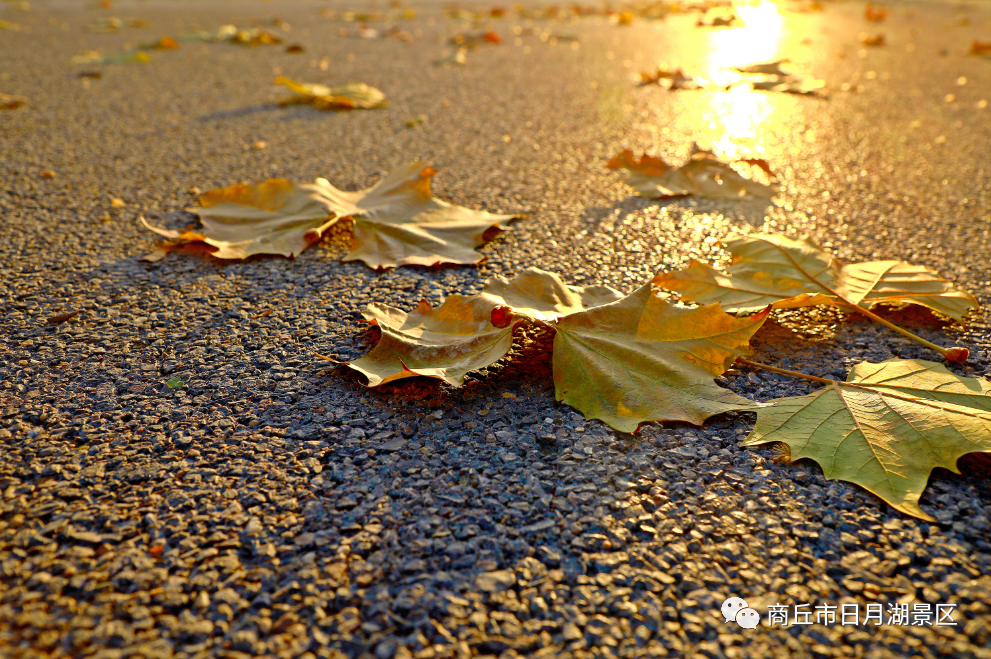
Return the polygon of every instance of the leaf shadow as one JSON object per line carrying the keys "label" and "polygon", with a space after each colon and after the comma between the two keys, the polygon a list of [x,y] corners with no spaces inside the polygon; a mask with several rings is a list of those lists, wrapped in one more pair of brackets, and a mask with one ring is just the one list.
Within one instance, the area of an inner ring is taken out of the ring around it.
{"label": "leaf shadow", "polygon": [[279,105],[274,103],[268,103],[259,105],[246,107],[233,110],[219,111],[198,117],[197,121],[204,122],[217,120],[234,119],[259,113],[281,109]]}

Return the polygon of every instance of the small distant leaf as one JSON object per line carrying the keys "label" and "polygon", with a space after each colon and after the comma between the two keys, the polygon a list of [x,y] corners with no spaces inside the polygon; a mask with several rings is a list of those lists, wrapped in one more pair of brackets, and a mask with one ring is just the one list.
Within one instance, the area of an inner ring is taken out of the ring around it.
{"label": "small distant leaf", "polygon": [[16,109],[27,103],[27,99],[24,97],[0,93],[0,110],[11,110]]}
{"label": "small distant leaf", "polygon": [[779,441],[789,446],[792,460],[807,458],[817,461],[827,478],[857,483],[906,514],[935,522],[918,504],[932,470],[938,466],[958,474],[957,460],[966,453],[991,451],[991,384],[985,379],[959,377],[933,361],[895,359],[878,364],[862,362],[852,369],[846,382],[838,382],[805,396],[778,399],[758,409],[757,425],[742,445],[748,446]]}
{"label": "small distant leaf", "polygon": [[751,198],[770,199],[776,192],[775,187],[747,179],[731,168],[730,164],[720,160],[712,153],[697,150],[686,165],[674,169],[661,159],[645,154],[637,161],[631,150],[625,150],[607,163],[610,169],[627,169],[629,173],[626,182],[642,196],[655,199],[679,196],[697,196],[716,199],[730,199]]}
{"label": "small distant leaf", "polygon": [[730,238],[725,245],[734,257],[726,275],[707,265],[693,260],[687,269],[658,275],[654,280],[655,284],[678,293],[686,301],[703,304],[720,303],[730,313],[757,311],[771,304],[775,308],[794,308],[819,305],[839,305],[834,292],[866,309],[878,304],[915,304],[927,307],[959,321],[977,304],[975,298],[929,269],[900,261],[877,261],[846,265],[807,238],[797,240],[775,235]]}
{"label": "small distant leaf", "polygon": [[176,389],[181,388],[184,384],[180,377],[176,376],[168,380],[165,384],[171,389]]}
{"label": "small distant leaf", "polygon": [[823,80],[813,79],[788,79],[784,80],[775,79],[750,82],[751,88],[758,91],[763,91],[803,95],[824,96],[823,90],[826,84]]}
{"label": "small distant leaf", "polygon": [[428,118],[426,114],[419,114],[410,119],[406,120],[405,125],[410,128],[416,127],[426,122]]}
{"label": "small distant leaf", "polygon": [[434,64],[438,66],[465,65],[467,61],[467,49],[463,48],[459,48],[452,53],[445,55],[434,61]]}
{"label": "small distant leaf", "polygon": [[886,45],[886,40],[884,34],[879,33],[870,35],[866,34],[862,35],[860,40],[862,45],[872,47],[878,47]]}
{"label": "small distant leaf", "polygon": [[139,51],[104,56],[95,51],[88,52],[83,55],[73,57],[72,62],[76,64],[93,64],[116,63],[146,63],[150,61],[150,57],[145,52],[138,50]]}
{"label": "small distant leaf", "polygon": [[781,69],[782,65],[790,61],[788,58],[781,59],[753,64],[741,67],[733,67],[735,71],[742,73],[766,75],[784,77],[790,77],[792,74],[788,71]]}
{"label": "small distant leaf", "polygon": [[149,43],[144,45],[143,48],[148,49],[167,50],[178,49],[180,45],[177,40],[169,36],[163,36],[157,41]]}
{"label": "small distant leaf", "polygon": [[967,54],[981,56],[991,56],[991,42],[982,42],[974,39]]}
{"label": "small distant leaf", "polygon": [[883,7],[876,7],[868,2],[865,8],[864,16],[866,20],[874,22],[880,22],[885,20],[888,16],[888,10]]}
{"label": "small distant leaf", "polygon": [[670,90],[684,90],[699,89],[707,85],[704,81],[685,75],[681,68],[673,69],[667,69],[662,67],[658,67],[653,71],[642,71],[639,76],[642,85],[646,85],[657,84]]}
{"label": "small distant leaf", "polygon": [[715,384],[714,377],[726,371],[737,357],[749,353],[749,339],[763,323],[770,310],[745,318],[736,318],[723,312],[715,304],[693,309],[680,309],[666,302],[648,284],[621,300],[562,318],[556,325],[553,360],[554,379],[557,398],[580,411],[588,418],[600,419],[619,431],[633,433],[642,422],[670,420],[701,424],[710,416],[732,410],[753,409],[753,402]]}
{"label": "small distant leaf", "polygon": [[250,29],[237,30],[234,34],[224,39],[230,42],[248,46],[271,45],[282,44],[282,39],[261,28],[254,28]]}
{"label": "small distant leaf", "polygon": [[323,110],[369,109],[382,107],[386,106],[385,95],[379,90],[363,83],[351,83],[334,87],[317,84],[300,83],[279,75],[274,81],[287,87],[298,95],[279,102],[284,106],[294,104],[308,104]]}

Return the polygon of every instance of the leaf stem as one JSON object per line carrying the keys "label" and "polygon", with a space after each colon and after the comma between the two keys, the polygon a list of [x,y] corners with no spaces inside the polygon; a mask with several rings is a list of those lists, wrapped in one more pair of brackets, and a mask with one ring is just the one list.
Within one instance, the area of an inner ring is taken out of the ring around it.
{"label": "leaf stem", "polygon": [[960,363],[965,362],[970,353],[966,349],[957,347],[946,349],[888,321],[869,310],[857,305],[853,304],[841,296],[837,295],[837,299],[844,305],[874,321],[881,324],[918,343],[939,353],[948,361]]}
{"label": "leaf stem", "polygon": [[892,329],[912,340],[939,353],[948,361],[958,363],[965,363],[969,356],[969,350],[961,347],[943,348],[916,335],[882,318],[868,309],[852,302],[833,288],[819,281],[809,273],[785,250],[781,249],[786,258],[813,283],[826,291],[844,306],[856,311],[872,320]]}
{"label": "leaf stem", "polygon": [[779,368],[753,361],[739,356],[735,361],[749,366],[766,370],[789,376],[805,379],[825,384],[833,384],[837,382],[836,380],[827,379],[798,372]]}

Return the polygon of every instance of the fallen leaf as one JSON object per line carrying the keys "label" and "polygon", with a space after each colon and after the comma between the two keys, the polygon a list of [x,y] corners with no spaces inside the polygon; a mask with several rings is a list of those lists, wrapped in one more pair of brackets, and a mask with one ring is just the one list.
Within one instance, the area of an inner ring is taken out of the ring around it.
{"label": "fallen leaf", "polygon": [[611,20],[617,25],[624,26],[631,25],[636,15],[631,11],[626,10],[615,13],[610,16]]}
{"label": "fallen leaf", "polygon": [[485,242],[485,234],[494,229],[507,229],[503,224],[517,216],[493,214],[452,205],[431,196],[430,179],[436,172],[422,163],[414,163],[395,170],[380,182],[368,189],[351,192],[341,191],[322,178],[311,185],[295,185],[285,179],[273,179],[254,185],[238,184],[199,195],[201,208],[189,208],[189,212],[199,215],[203,225],[202,231],[175,231],[156,228],[139,218],[146,227],[167,238],[186,242],[201,241],[218,248],[212,256],[225,259],[242,259],[255,254],[276,254],[293,257],[318,240],[323,232],[345,216],[353,218],[353,249],[344,257],[344,261],[362,260],[374,269],[405,265],[435,265],[441,263],[474,264],[484,257],[474,249]]}
{"label": "fallen leaf", "polygon": [[211,42],[224,42],[252,46],[281,44],[282,40],[278,37],[261,28],[240,29],[233,25],[224,25],[212,32],[204,31],[189,32],[180,36],[179,40],[186,41],[193,40]]}
{"label": "fallen leaf", "polygon": [[888,17],[888,10],[883,7],[874,7],[872,4],[868,3],[865,8],[864,16],[866,20],[874,22],[880,22],[884,20]]}
{"label": "fallen leaf", "polygon": [[670,90],[682,90],[699,89],[705,86],[705,82],[685,75],[681,68],[670,70],[659,66],[655,71],[644,71],[639,74],[640,81],[642,85],[657,84]]}
{"label": "fallen leaf", "polygon": [[58,324],[69,320],[78,314],[80,310],[72,310],[47,318],[47,322],[51,324]]}
{"label": "fallen leaf", "polygon": [[622,293],[606,286],[581,287],[565,285],[557,275],[537,268],[530,268],[510,280],[496,275],[485,282],[482,292],[496,300],[500,304],[510,307],[515,313],[546,322],[551,322],[571,314],[617,301],[623,297]]}
{"label": "fallen leaf", "polygon": [[782,77],[791,77],[793,74],[781,68],[781,65],[791,60],[784,58],[766,62],[757,63],[741,67],[733,67],[733,70],[741,73],[766,75]]}
{"label": "fallen leaf", "polygon": [[862,45],[870,47],[878,47],[886,45],[885,35],[879,33],[879,34],[870,35],[866,34],[862,35],[860,41]]}
{"label": "fallen leaf", "polygon": [[274,254],[293,257],[318,240],[323,232],[338,221],[320,200],[313,186],[296,186],[284,179],[270,179],[262,183],[251,185],[239,184],[203,193],[199,198],[202,207],[187,209],[199,216],[203,226],[202,232],[165,230],[150,226],[142,216],[139,220],[149,229],[167,238],[188,242],[201,241],[219,249],[212,256],[224,259],[242,259],[255,254]]}
{"label": "fallen leaf", "polygon": [[178,49],[180,45],[177,40],[169,36],[162,36],[157,42],[153,42],[142,47],[149,49],[167,50]]}
{"label": "fallen leaf", "polygon": [[[363,316],[371,323],[382,329],[381,339],[369,353],[348,365],[367,376],[370,387],[404,378],[422,375],[441,379],[454,386],[461,386],[467,373],[495,363],[507,354],[512,345],[512,333],[519,324],[528,321],[551,321],[618,298],[621,294],[606,287],[581,288],[565,285],[556,274],[532,268],[510,280],[497,276],[486,282],[481,293],[473,296],[451,295],[436,309],[422,300],[414,312],[409,313],[384,305],[370,304]],[[493,323],[495,312],[508,306],[511,311],[504,322]]]}
{"label": "fallen leaf", "polygon": [[0,110],[12,110],[20,107],[27,103],[27,99],[23,96],[7,95],[9,94],[0,93]]}
{"label": "fallen leaf", "polygon": [[514,219],[515,215],[498,215],[453,205],[434,198],[430,189],[432,177],[437,171],[421,163],[413,163],[395,170],[378,183],[364,190],[350,192],[340,191],[324,179],[318,179],[313,188],[326,208],[339,216],[350,216],[354,221],[354,248],[341,260],[348,261],[360,260],[375,269],[409,265],[433,266],[441,263],[476,264],[484,257],[474,249],[484,243],[484,235],[492,229],[506,229],[505,222]]}
{"label": "fallen leaf", "polygon": [[971,45],[970,50],[967,52],[971,55],[986,56],[991,56],[991,42],[982,42],[974,40]]}
{"label": "fallen leaf", "polygon": [[73,57],[72,62],[76,64],[94,64],[117,63],[145,63],[150,62],[150,57],[143,51],[138,51],[104,56],[99,53],[91,50],[83,55]]}
{"label": "fallen leaf", "polygon": [[379,90],[363,83],[350,83],[334,87],[317,84],[299,83],[283,76],[275,78],[275,83],[283,85],[298,95],[282,101],[280,105],[285,106],[293,104],[308,104],[324,110],[367,109],[385,107],[385,95]]}
{"label": "fallen leaf", "polygon": [[759,91],[766,91],[780,93],[821,96],[826,83],[822,80],[814,79],[796,79],[792,80],[774,80],[754,81],[749,83],[752,89]]}
{"label": "fallen leaf", "polygon": [[821,95],[821,91],[825,85],[825,81],[814,79],[801,79],[793,72],[781,66],[791,60],[785,59],[772,60],[740,67],[733,67],[735,71],[748,76],[762,76],[762,79],[741,81],[742,84],[749,84],[753,90],[806,95]]}
{"label": "fallen leaf", "polygon": [[251,46],[266,45],[276,45],[282,43],[282,39],[261,28],[254,28],[252,29],[238,30],[233,36],[227,39],[230,42]]}
{"label": "fallen leaf", "polygon": [[635,292],[616,302],[564,317],[557,323],[553,349],[553,369],[557,399],[579,410],[589,419],[599,419],[618,431],[633,433],[642,422],[668,420],[702,424],[709,416],[733,410],[754,409],[752,402],[716,384],[714,378],[727,370],[736,358],[749,352],[749,340],[770,313],[770,309],[746,318],[736,318],[721,311],[717,304],[691,309],[680,309],[663,300],[649,283]]}
{"label": "fallen leaf", "polygon": [[644,154],[638,161],[630,150],[625,150],[607,163],[610,169],[626,169],[630,172],[626,182],[642,196],[654,199],[679,196],[698,196],[717,199],[761,198],[770,199],[776,192],[775,187],[744,178],[727,164],[708,152],[696,150],[686,164],[674,169],[661,159]]}
{"label": "fallen leaf", "polygon": [[794,308],[818,305],[839,305],[837,294],[866,309],[878,304],[915,304],[927,307],[958,321],[962,321],[970,309],[978,306],[975,298],[929,269],[902,261],[877,261],[855,264],[845,264],[807,238],[797,240],[774,234],[730,238],[725,245],[734,258],[727,275],[693,259],[686,270],[657,275],[654,284],[678,293],[686,301],[703,304],[720,303],[730,313],[756,311],[770,305],[776,308]]}
{"label": "fallen leaf", "polygon": [[696,23],[696,27],[737,27],[745,25],[744,21],[734,13],[729,13],[702,17],[698,19]]}
{"label": "fallen leaf", "polygon": [[421,375],[441,379],[455,386],[461,386],[467,373],[494,363],[507,354],[512,345],[512,333],[515,325],[498,328],[490,321],[492,312],[498,305],[496,301],[481,295],[470,297],[452,294],[440,307],[434,308],[422,300],[415,311],[409,314],[389,306],[370,304],[363,316],[372,324],[379,326],[382,332],[380,340],[369,353],[348,365],[368,377],[368,386],[373,387],[403,378]]}
{"label": "fallen leaf", "polygon": [[991,451],[991,384],[987,380],[956,376],[939,363],[917,360],[891,360],[877,364],[862,362],[852,369],[846,382],[837,382],[806,396],[777,399],[759,409],[755,428],[742,445],[747,446],[779,441],[789,446],[792,460],[807,458],[817,461],[827,478],[853,482],[875,494],[901,512],[934,522],[918,505],[932,470],[938,466],[958,474],[957,460],[967,453]]}
{"label": "fallen leaf", "polygon": [[455,52],[444,56],[434,61],[434,65],[440,66],[461,65],[466,64],[467,58],[467,50],[463,48],[458,48]]}
{"label": "fallen leaf", "polygon": [[428,118],[427,115],[419,114],[410,119],[406,120],[405,125],[410,128],[416,127],[426,122]]}
{"label": "fallen leaf", "polygon": [[502,38],[495,32],[491,30],[474,34],[459,34],[454,36],[449,39],[449,44],[474,50],[485,44],[492,44],[497,45],[502,43]]}

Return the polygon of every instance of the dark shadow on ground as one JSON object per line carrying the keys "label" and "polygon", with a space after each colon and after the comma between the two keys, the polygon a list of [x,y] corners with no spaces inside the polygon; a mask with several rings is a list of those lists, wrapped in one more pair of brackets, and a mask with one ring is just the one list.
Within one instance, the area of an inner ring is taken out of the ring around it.
{"label": "dark shadow on ground", "polygon": [[240,108],[234,110],[220,111],[208,114],[197,118],[197,121],[203,122],[216,120],[233,119],[263,112],[281,109],[280,105],[273,103],[269,103],[260,105]]}

